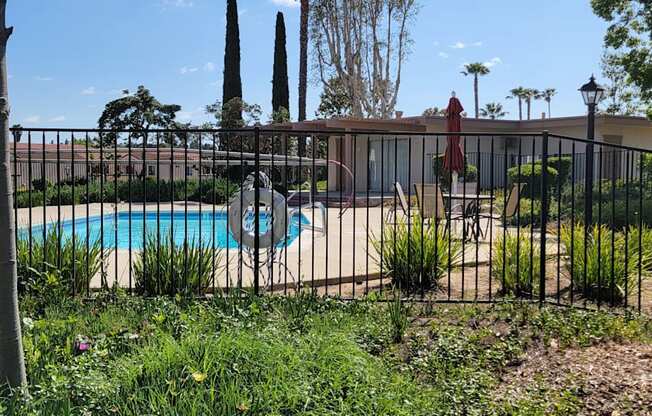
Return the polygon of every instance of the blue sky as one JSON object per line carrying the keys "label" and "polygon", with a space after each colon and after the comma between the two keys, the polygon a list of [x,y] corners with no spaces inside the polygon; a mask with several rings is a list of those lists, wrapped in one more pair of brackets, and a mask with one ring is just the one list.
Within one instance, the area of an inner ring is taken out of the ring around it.
{"label": "blue sky", "polygon": [[[25,126],[94,127],[105,103],[118,96],[122,89],[134,89],[142,83],[163,103],[175,103],[183,106],[180,120],[198,122],[206,120],[202,107],[221,97],[226,0],[9,0],[6,23],[15,27],[8,49],[12,122]],[[453,3],[440,0],[421,0],[422,8],[413,27],[414,48],[406,63],[397,109],[416,116],[429,106],[445,107],[451,90],[455,90],[469,112],[473,108],[472,80],[460,75],[462,63],[477,61],[492,63],[491,74],[480,80],[480,102],[502,101],[512,119],[518,117],[516,103],[505,99],[509,89],[519,85],[540,89],[554,86],[559,91],[552,104],[552,116],[581,115],[585,110],[577,89],[594,72],[598,75],[605,23],[592,14],[588,0],[461,0]],[[275,13],[280,10],[286,15],[292,117],[296,117],[298,58],[299,9],[292,0],[239,0],[243,87],[245,101],[262,105],[267,117],[271,106],[271,86]],[[307,114],[314,115],[321,86],[310,84]],[[544,103],[536,103],[532,114],[538,116],[545,110]]]}

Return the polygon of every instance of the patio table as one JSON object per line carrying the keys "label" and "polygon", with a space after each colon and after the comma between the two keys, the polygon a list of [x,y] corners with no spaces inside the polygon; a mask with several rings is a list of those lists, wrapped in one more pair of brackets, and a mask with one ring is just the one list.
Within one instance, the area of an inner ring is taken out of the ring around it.
{"label": "patio table", "polygon": [[477,241],[479,238],[480,232],[479,215],[480,205],[482,201],[490,201],[496,198],[495,196],[484,194],[477,194],[473,193],[467,194],[454,193],[456,194],[444,193],[443,197],[452,201],[463,201],[464,203],[463,213],[462,213],[464,220],[464,229],[463,233],[465,239],[472,237]]}

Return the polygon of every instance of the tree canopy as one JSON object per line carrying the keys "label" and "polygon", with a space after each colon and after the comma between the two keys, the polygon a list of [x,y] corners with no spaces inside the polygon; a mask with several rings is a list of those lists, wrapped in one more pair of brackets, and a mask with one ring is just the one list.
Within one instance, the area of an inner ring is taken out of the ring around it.
{"label": "tree canopy", "polygon": [[[119,130],[130,129],[143,131],[153,128],[174,128],[176,124],[175,120],[177,112],[181,111],[181,106],[174,104],[163,104],[154,97],[146,87],[140,85],[134,94],[128,94],[120,98],[114,100],[107,103],[98,121],[98,127],[101,129],[112,130]],[[114,144],[118,135],[114,132],[110,132],[102,134],[102,144],[107,145]],[[140,133],[135,133],[131,137],[145,137]]]}
{"label": "tree canopy", "polygon": [[627,82],[630,82],[639,89],[643,100],[648,101],[652,100],[652,3],[648,0],[591,0],[591,4],[595,14],[610,23],[604,39],[605,47],[617,51],[615,64],[627,74]]}
{"label": "tree canopy", "polygon": [[355,117],[366,117],[389,118],[393,113],[397,102],[402,76],[402,66],[410,50],[412,22],[418,11],[419,7],[417,0],[334,1],[330,0],[314,0],[311,4],[311,36],[313,47],[313,57],[320,81],[326,87],[332,78],[339,79],[349,94],[351,105],[351,114]]}

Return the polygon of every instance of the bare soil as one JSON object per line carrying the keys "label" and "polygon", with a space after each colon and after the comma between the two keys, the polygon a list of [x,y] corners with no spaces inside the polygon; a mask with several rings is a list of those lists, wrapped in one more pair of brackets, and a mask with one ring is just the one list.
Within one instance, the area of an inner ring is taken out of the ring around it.
{"label": "bare soil", "polygon": [[642,344],[623,344],[609,343],[583,348],[575,348],[562,351],[556,349],[554,339],[551,348],[530,350],[519,365],[507,371],[496,393],[496,397],[517,400],[527,394],[527,390],[537,386],[543,386],[554,394],[564,390],[572,389],[580,399],[582,406],[581,415],[652,415],[652,345]]}

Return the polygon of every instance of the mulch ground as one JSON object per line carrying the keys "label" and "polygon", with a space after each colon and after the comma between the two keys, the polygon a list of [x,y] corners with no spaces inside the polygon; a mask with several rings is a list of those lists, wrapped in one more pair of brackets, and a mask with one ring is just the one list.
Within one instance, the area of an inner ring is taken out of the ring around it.
{"label": "mulch ground", "polygon": [[582,402],[582,415],[652,415],[652,345],[640,344],[622,344],[609,343],[583,348],[560,350],[556,349],[554,340],[551,348],[530,350],[518,366],[508,371],[503,377],[503,381],[497,391],[497,397],[515,399],[525,396],[534,385],[544,386],[553,392],[572,389]]}

